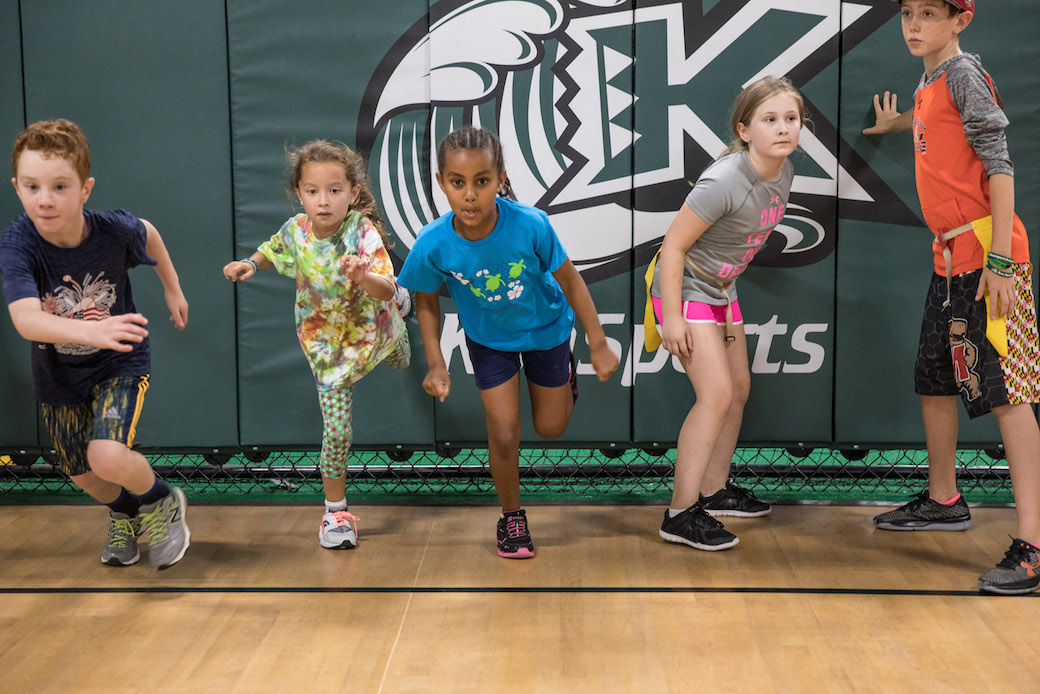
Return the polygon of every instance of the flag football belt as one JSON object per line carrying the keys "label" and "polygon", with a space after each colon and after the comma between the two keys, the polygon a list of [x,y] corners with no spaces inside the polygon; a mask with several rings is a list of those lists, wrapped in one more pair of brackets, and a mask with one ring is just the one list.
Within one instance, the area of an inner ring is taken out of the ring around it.
{"label": "flag football belt", "polygon": [[[963,225],[936,236],[936,241],[942,250],[945,265],[946,281],[946,299],[943,305],[943,309],[949,308],[951,304],[951,287],[953,271],[953,263],[952,250],[948,244],[953,239],[971,230],[982,247],[984,258],[989,254],[992,244],[992,217],[988,216]],[[1006,319],[1002,318],[992,319],[990,292],[987,290],[985,298],[987,327],[986,332],[987,338],[1001,357],[1007,357],[1008,351]]]}
{"label": "flag football belt", "polygon": [[[660,250],[652,259],[644,276],[646,287],[646,302],[644,316],[644,345],[648,354],[655,351],[661,346],[661,338],[657,328],[652,302],[651,289],[655,268],[660,254]],[[718,286],[727,300],[725,341],[729,342],[736,340],[733,331],[733,322],[732,299],[728,289],[734,281],[723,282],[717,277],[706,272],[694,263],[684,254],[684,262],[694,271]]]}

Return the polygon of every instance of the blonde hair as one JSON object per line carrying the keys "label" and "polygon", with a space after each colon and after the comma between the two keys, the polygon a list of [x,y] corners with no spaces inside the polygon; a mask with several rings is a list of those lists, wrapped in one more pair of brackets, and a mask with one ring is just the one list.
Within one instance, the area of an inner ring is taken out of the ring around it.
{"label": "blonde hair", "polygon": [[27,127],[16,138],[12,155],[12,169],[16,178],[18,174],[18,162],[21,154],[26,150],[40,152],[48,156],[58,156],[68,161],[79,177],[81,183],[85,183],[90,176],[91,159],[89,145],[83,132],[74,122],[64,119],[33,122]]}
{"label": "blonde hair", "polygon": [[749,145],[740,138],[737,125],[742,123],[746,126],[750,123],[756,111],[762,103],[776,95],[783,94],[792,97],[796,103],[802,127],[811,122],[805,104],[804,98],[788,78],[768,76],[760,79],[744,88],[735,100],[730,120],[730,128],[734,136],[728,149],[722,156],[747,150]]}
{"label": "blonde hair", "polygon": [[[301,179],[303,166],[309,163],[338,163],[343,167],[347,180],[360,188],[359,195],[349,208],[369,219],[386,242],[390,239],[369,184],[364,158],[342,142],[319,139],[311,141],[297,148],[287,148],[286,152],[289,165],[288,174],[289,196],[297,193]],[[386,244],[387,248],[392,248],[392,244]]]}

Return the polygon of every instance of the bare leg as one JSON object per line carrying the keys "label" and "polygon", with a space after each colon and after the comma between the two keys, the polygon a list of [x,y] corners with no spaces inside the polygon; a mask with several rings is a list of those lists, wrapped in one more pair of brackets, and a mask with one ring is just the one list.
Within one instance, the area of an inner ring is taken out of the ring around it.
{"label": "bare leg", "polygon": [[1018,520],[1016,537],[1034,545],[1040,545],[1040,428],[1030,406],[1026,404],[998,407],[993,411],[997,418],[1006,452],[1011,475]]}
{"label": "bare leg", "polygon": [[728,481],[741,426],[745,407],[750,392],[750,373],[747,352],[746,337],[743,325],[738,325],[733,327],[735,340],[724,345],[728,367],[732,378],[733,390],[732,400],[722,429],[717,440],[700,486],[701,493],[708,496],[722,489]]}
{"label": "bare leg", "polygon": [[104,480],[99,477],[93,472],[86,472],[88,473],[69,477],[73,482],[89,495],[102,504],[108,504],[116,500],[122,492],[122,487],[118,484]]}
{"label": "bare leg", "polygon": [[956,396],[921,396],[922,413],[925,431],[928,456],[929,494],[936,501],[945,502],[957,495],[956,468],[956,450],[958,431],[958,400]]}
{"label": "bare leg", "polygon": [[519,406],[519,372],[505,383],[490,389],[480,391],[485,413],[488,436],[489,462],[493,479],[503,512],[513,511],[520,508],[519,477],[519,446],[521,434],[521,424]]}
{"label": "bare leg", "polygon": [[88,445],[87,456],[92,472],[102,480],[119,485],[135,495],[141,495],[151,490],[157,477],[148,462],[143,456],[120,442],[108,440],[92,440]]}
{"label": "bare leg", "polygon": [[325,499],[331,502],[337,502],[345,499],[346,476],[335,478],[322,474],[322,481]]}
{"label": "bare leg", "polygon": [[557,438],[565,432],[574,409],[574,400],[569,383],[558,387],[543,387],[528,381],[528,385],[535,431],[544,438],[553,439]]}
{"label": "bare leg", "polygon": [[696,400],[683,424],[678,438],[673,492],[671,508],[687,508],[697,502],[705,472],[726,422],[734,397],[733,379],[729,369],[723,367],[728,363],[721,328],[708,324],[694,324],[690,326],[695,345],[691,355],[680,360],[696,393]]}

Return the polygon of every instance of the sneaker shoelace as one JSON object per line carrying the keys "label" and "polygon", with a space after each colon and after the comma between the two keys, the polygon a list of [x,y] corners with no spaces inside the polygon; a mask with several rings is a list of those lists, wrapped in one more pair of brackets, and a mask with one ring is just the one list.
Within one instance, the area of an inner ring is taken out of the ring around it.
{"label": "sneaker shoelace", "polygon": [[133,519],[111,519],[107,544],[116,548],[125,548],[128,544],[129,538],[134,537]]}
{"label": "sneaker shoelace", "polygon": [[154,544],[167,540],[169,536],[170,524],[166,522],[165,503],[160,503],[151,511],[145,512],[141,514],[141,522],[142,532],[148,534],[150,544]]}
{"label": "sneaker shoelace", "polygon": [[525,517],[521,516],[509,516],[507,519],[507,535],[509,539],[521,539],[528,534]]}
{"label": "sneaker shoelace", "polygon": [[356,535],[357,532],[357,522],[359,518],[345,510],[330,512],[335,522],[333,527],[336,528],[350,525],[352,523]]}
{"label": "sneaker shoelace", "polygon": [[916,495],[911,497],[912,501],[907,505],[906,510],[910,512],[914,512],[920,509],[930,498],[927,490],[924,490]]}
{"label": "sneaker shoelace", "polygon": [[745,497],[749,497],[751,496],[748,490],[732,482],[728,482],[726,486],[734,495]]}
{"label": "sneaker shoelace", "polygon": [[700,525],[708,529],[719,529],[724,528],[723,523],[702,509],[700,509],[700,513],[697,513],[691,520]]}
{"label": "sneaker shoelace", "polygon": [[705,512],[706,521],[706,525],[713,529],[719,529],[724,528],[723,523]]}
{"label": "sneaker shoelace", "polygon": [[1034,565],[1029,561],[1031,551],[1029,546],[1024,541],[1018,540],[1014,540],[1011,546],[1007,551],[1004,558],[997,566],[1001,568],[1012,570],[1019,568],[1021,566],[1031,567],[1035,570],[1038,567]]}

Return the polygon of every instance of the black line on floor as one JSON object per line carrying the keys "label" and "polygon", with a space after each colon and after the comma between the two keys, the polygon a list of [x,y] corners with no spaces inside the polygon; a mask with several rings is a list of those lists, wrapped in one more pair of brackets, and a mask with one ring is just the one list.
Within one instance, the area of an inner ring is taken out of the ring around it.
{"label": "black line on floor", "polygon": [[[153,586],[149,587],[70,587],[56,588],[34,587],[0,587],[0,595],[23,594],[27,595],[70,594],[311,594],[333,593],[354,594],[514,594],[518,593],[539,594],[715,594],[816,595],[959,597],[998,597],[975,590],[875,589],[731,587],[471,587],[261,587],[224,586],[220,587]],[[1022,597],[1040,597],[1040,592]]]}

